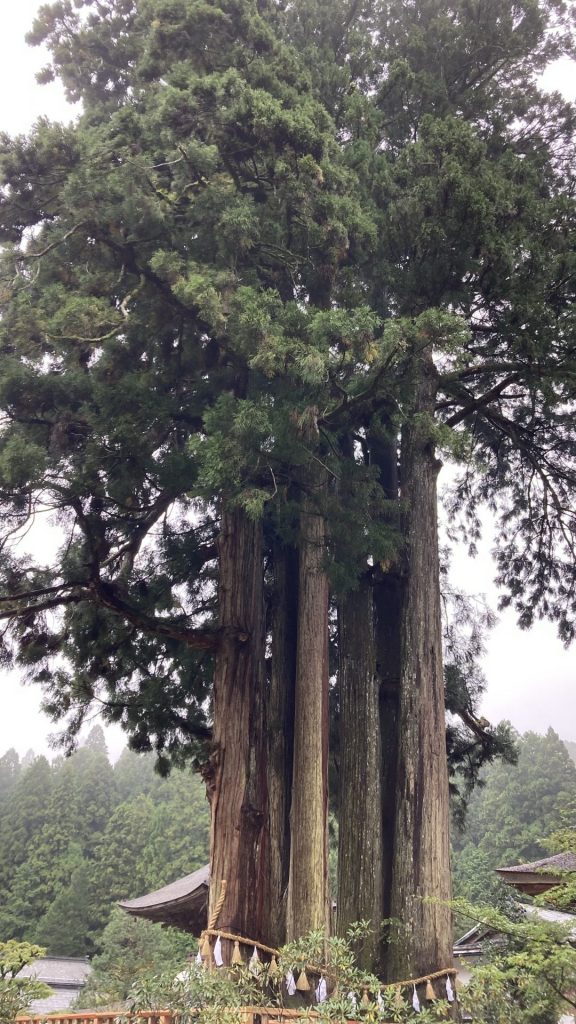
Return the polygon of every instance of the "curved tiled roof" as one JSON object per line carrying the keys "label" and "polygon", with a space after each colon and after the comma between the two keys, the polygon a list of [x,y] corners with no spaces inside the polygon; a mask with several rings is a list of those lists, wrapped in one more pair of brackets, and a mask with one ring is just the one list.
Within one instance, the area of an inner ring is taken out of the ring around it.
{"label": "curved tiled roof", "polygon": [[566,872],[576,871],[576,853],[570,852],[564,852],[549,857],[526,863],[496,869],[497,873],[506,883],[511,885],[521,892],[531,895],[541,894],[562,883],[562,875]]}
{"label": "curved tiled roof", "polygon": [[91,966],[88,960],[84,958],[45,956],[24,967],[18,974],[18,978],[31,978],[47,984],[51,990],[50,994],[40,999],[33,1000],[29,1009],[33,1014],[43,1014],[68,1009],[79,995],[91,971]]}
{"label": "curved tiled roof", "polygon": [[526,873],[547,871],[551,873],[569,871],[576,871],[576,853],[567,851],[552,856],[531,862],[496,869],[499,873],[510,872],[517,872]]}
{"label": "curved tiled roof", "polygon": [[209,878],[209,868],[207,864],[198,870],[175,881],[157,890],[134,899],[119,902],[119,906],[128,913],[134,916],[143,917],[149,920],[176,926],[198,936],[206,925]]}
{"label": "curved tiled roof", "polygon": [[18,975],[19,978],[33,978],[52,986],[72,987],[79,988],[83,986],[91,970],[90,962],[85,958],[45,956],[22,968]]}

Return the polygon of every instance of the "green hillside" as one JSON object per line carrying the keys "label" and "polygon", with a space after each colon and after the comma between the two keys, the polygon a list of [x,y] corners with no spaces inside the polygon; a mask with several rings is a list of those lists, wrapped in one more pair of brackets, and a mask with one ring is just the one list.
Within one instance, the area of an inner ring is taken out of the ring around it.
{"label": "green hillside", "polygon": [[166,780],[154,772],[154,755],[135,754],[125,750],[115,765],[110,764],[101,728],[92,730],[84,746],[67,759],[27,756],[22,763],[13,749],[0,758],[0,937],[25,940],[46,946],[50,953],[71,956],[92,955],[100,949],[103,932],[110,919],[115,902],[150,891],[205,864],[208,856],[209,813],[203,782],[188,770],[174,770]]}

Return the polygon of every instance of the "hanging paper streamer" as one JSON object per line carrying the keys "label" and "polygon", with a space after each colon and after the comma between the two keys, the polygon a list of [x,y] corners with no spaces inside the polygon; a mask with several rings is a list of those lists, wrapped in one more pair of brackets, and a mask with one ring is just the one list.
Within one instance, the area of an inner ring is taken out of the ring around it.
{"label": "hanging paper streamer", "polygon": [[378,991],[377,998],[377,1004],[379,1011],[383,1011],[384,1007],[384,1001],[383,996],[381,991]]}
{"label": "hanging paper streamer", "polygon": [[249,964],[249,970],[254,976],[258,976],[260,969],[260,964],[258,952],[255,945],[253,951]]}
{"label": "hanging paper streamer", "polygon": [[310,991],[310,984],[306,974],[305,970],[301,970],[300,974],[296,983],[296,988],[300,991]]}
{"label": "hanging paper streamer", "polygon": [[447,999],[450,1003],[454,1002],[455,997],[454,992],[449,974],[446,979],[446,995]]}
{"label": "hanging paper streamer", "polygon": [[239,965],[243,964],[243,961],[239,946],[239,942],[236,940],[234,944],[232,959],[232,965]]}
{"label": "hanging paper streamer", "polygon": [[202,965],[202,955],[200,949],[198,949],[198,950],[195,961],[197,965]]}
{"label": "hanging paper streamer", "polygon": [[347,998],[351,1005],[353,1010],[357,1010],[357,998],[356,994],[352,991],[350,991],[347,996]]}
{"label": "hanging paper streamer", "polygon": [[221,939],[218,935],[214,948],[214,960],[217,967],[223,966],[224,960],[223,961]]}
{"label": "hanging paper streamer", "polygon": [[286,986],[288,995],[293,996],[297,992],[296,984],[293,972],[290,969],[285,976]]}
{"label": "hanging paper streamer", "polygon": [[435,1001],[437,998],[437,996],[432,983],[431,979],[427,979],[425,997],[428,1002]]}
{"label": "hanging paper streamer", "polygon": [[325,978],[321,976],[317,987],[315,991],[316,1000],[319,1004],[327,1000],[327,986]]}
{"label": "hanging paper streamer", "polygon": [[412,1005],[415,1012],[419,1013],[421,1010],[420,1002],[418,996],[415,985],[413,991]]}

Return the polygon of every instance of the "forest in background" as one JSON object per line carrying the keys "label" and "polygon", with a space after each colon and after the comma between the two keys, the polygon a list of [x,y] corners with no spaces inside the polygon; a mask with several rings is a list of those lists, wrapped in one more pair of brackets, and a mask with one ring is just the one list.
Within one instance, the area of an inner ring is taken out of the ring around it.
{"label": "forest in background", "polygon": [[548,838],[564,827],[574,828],[576,819],[576,743],[563,741],[550,727],[544,736],[529,731],[517,740],[518,758],[517,765],[496,761],[482,771],[481,785],[472,793],[467,809],[465,829],[453,831],[453,862],[455,895],[476,904],[485,902],[508,912],[514,892],[495,875],[495,868],[533,861],[558,851]]}
{"label": "forest in background", "polygon": [[[13,749],[0,757],[0,937],[38,942],[54,954],[93,957],[99,976],[115,973],[120,989],[138,973],[183,957],[194,944],[188,935],[131,920],[115,908],[116,901],[144,894],[202,866],[208,859],[209,812],[202,780],[188,769],[174,769],[168,778],[161,778],[154,769],[155,756],[124,751],[115,765],[110,763],[101,727],[94,727],[86,741],[71,757],[49,760],[29,754],[21,760]],[[547,855],[546,837],[576,818],[576,743],[562,742],[551,728],[544,737],[530,732],[518,738],[518,764],[496,762],[484,769],[482,782],[470,798],[464,831],[453,830],[453,850],[456,894],[475,902],[487,901],[504,907],[511,893],[495,876],[494,867],[535,859]]]}
{"label": "forest in background", "polygon": [[[67,956],[91,956],[102,947],[102,935],[117,901],[148,892],[207,863],[208,856],[209,810],[202,781],[189,770],[174,770],[167,779],[154,772],[155,756],[124,751],[114,766],[109,761],[102,728],[93,728],[84,745],[68,758],[58,757],[52,761],[29,754],[21,761],[13,749],[0,758],[0,938],[15,938],[39,943],[51,953]],[[191,947],[190,936],[185,936],[185,948]]]}

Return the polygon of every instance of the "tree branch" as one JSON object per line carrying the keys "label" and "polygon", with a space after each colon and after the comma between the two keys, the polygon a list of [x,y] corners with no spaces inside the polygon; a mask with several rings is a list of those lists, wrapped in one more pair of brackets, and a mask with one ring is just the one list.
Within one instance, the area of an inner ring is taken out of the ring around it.
{"label": "tree branch", "polygon": [[[455,413],[445,421],[448,426],[452,427],[456,425],[467,418],[475,412],[487,406],[496,398],[501,396],[510,383],[514,383],[519,379],[519,375],[517,373],[509,375],[483,395],[473,399],[457,413]],[[459,399],[463,390],[466,396],[469,397],[469,392],[463,389],[454,389],[454,397]]]}
{"label": "tree branch", "polygon": [[87,598],[87,593],[83,594],[79,594],[63,595],[31,605],[25,605],[17,609],[8,609],[0,610],[0,620],[17,619],[33,613],[55,609],[64,605],[68,605],[78,603]]}
{"label": "tree branch", "polygon": [[[92,581],[91,588],[99,604],[112,610],[143,631],[161,637],[179,641],[190,649],[199,650],[215,651],[219,645],[220,633],[215,629],[199,629],[187,625],[187,616],[176,619],[163,619],[149,614],[133,606],[122,597],[114,586],[97,577]],[[249,638],[238,629],[237,633],[239,642],[244,642]]]}
{"label": "tree branch", "polygon": [[82,227],[87,226],[87,221],[81,221],[75,225],[60,238],[49,244],[42,250],[38,252],[27,253],[23,253],[18,257],[19,261],[34,259],[38,259],[44,256],[67,240],[68,238]]}

